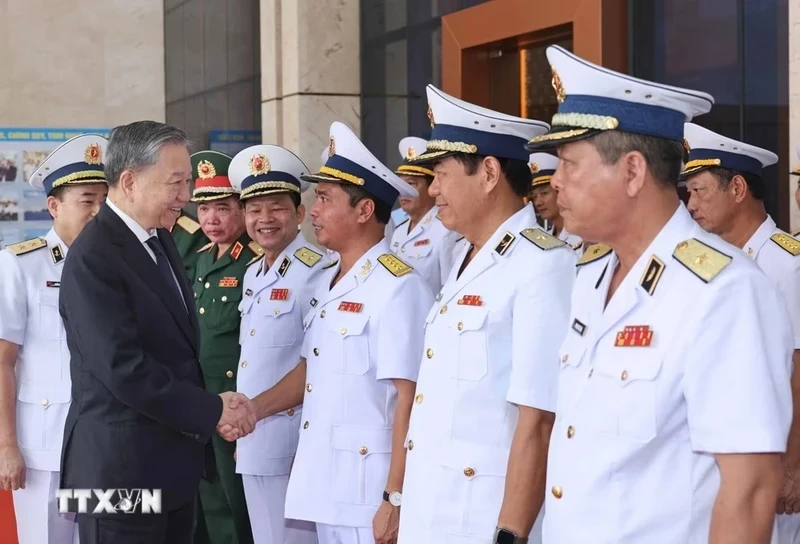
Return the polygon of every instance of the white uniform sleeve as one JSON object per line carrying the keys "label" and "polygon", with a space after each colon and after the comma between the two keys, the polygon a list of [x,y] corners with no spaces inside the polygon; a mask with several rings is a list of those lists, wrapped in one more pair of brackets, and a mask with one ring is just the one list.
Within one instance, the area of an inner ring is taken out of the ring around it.
{"label": "white uniform sleeve", "polygon": [[506,399],[512,403],[555,413],[559,366],[558,351],[568,330],[572,289],[575,277],[576,258],[572,249],[565,247],[551,250],[540,259],[541,264],[519,278],[520,284],[519,292],[514,301],[512,321],[512,368]]}
{"label": "white uniform sleeve", "polygon": [[794,342],[788,316],[776,290],[766,276],[750,273],[746,276],[734,276],[713,280],[706,288],[715,290],[714,296],[690,309],[691,318],[685,320],[686,326],[684,333],[692,336],[680,356],[684,364],[683,390],[686,401],[691,443],[695,451],[715,454],[738,453],[785,452],[792,415],[792,400],[790,382]]}
{"label": "white uniform sleeve", "polygon": [[21,267],[17,257],[8,250],[0,251],[0,339],[22,346],[25,335],[27,320],[27,290]]}
{"label": "white uniform sleeve", "polygon": [[414,272],[396,280],[402,282],[389,297],[377,327],[377,379],[404,379],[416,382],[423,350],[425,318],[433,303],[433,296],[427,283],[420,274]]}
{"label": "white uniform sleeve", "polygon": [[800,256],[793,257],[791,273],[776,279],[777,286],[785,304],[791,320],[794,338],[794,349],[800,349]]}

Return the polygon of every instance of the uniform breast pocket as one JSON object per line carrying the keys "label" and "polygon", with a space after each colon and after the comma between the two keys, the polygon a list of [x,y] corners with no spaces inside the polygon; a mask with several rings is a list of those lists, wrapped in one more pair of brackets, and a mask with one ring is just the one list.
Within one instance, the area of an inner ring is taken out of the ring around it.
{"label": "uniform breast pocket", "polygon": [[60,448],[63,434],[64,424],[71,399],[71,392],[68,382],[56,385],[22,384],[17,395],[17,406],[16,417],[19,447],[34,450],[51,450]]}
{"label": "uniform breast pocket", "polygon": [[427,279],[431,276],[431,266],[430,262],[432,258],[432,246],[429,242],[427,245],[407,248],[408,253],[405,256],[410,264],[415,267],[416,270]]}
{"label": "uniform breast pocket", "polygon": [[479,381],[486,376],[488,369],[488,310],[480,307],[466,307],[452,317],[449,326],[454,329],[458,339],[458,359],[451,369],[451,376],[460,380]]}
{"label": "uniform breast pocket", "polygon": [[558,361],[552,363],[560,365],[558,383],[556,410],[557,415],[570,410],[576,401],[578,392],[581,391],[581,383],[587,379],[588,369],[580,367],[586,350],[585,340],[574,333],[568,332],[567,337],[559,351]]}
{"label": "uniform breast pocket", "polygon": [[331,486],[335,501],[342,503],[378,506],[382,500],[382,494],[388,477],[391,453],[392,433],[391,428],[382,428],[334,425],[332,433],[332,447],[333,451],[331,471]]}
{"label": "uniform breast pocket", "polygon": [[363,315],[354,315],[347,319],[331,320],[326,323],[327,341],[335,351],[334,367],[337,372],[350,375],[363,375],[368,371],[370,364],[369,336],[367,326],[369,316]]}
{"label": "uniform breast pocket", "polygon": [[294,314],[293,310],[296,303],[295,298],[281,301],[268,301],[263,314],[261,326],[264,330],[258,335],[260,347],[271,347],[292,346],[301,336],[298,329],[302,326],[299,317]]}
{"label": "uniform breast pocket", "polygon": [[606,408],[593,412],[598,419],[597,426],[601,434],[615,438],[641,443],[648,443],[657,435],[657,386],[664,358],[654,353],[646,353],[646,348],[615,348],[619,350],[630,350],[625,354],[618,354],[613,360],[613,364],[604,364],[600,358],[594,372],[596,379],[604,380],[603,389]]}
{"label": "uniform breast pocket", "polygon": [[242,298],[242,292],[241,288],[228,288],[219,290],[222,291],[212,299],[212,305],[211,309],[202,307],[202,302],[198,303],[198,307],[205,308],[201,317],[201,324],[205,324],[209,328],[217,331],[224,332],[232,331],[239,327],[241,322],[241,316],[239,308]]}
{"label": "uniform breast pocket", "polygon": [[66,338],[65,329],[59,311],[59,289],[51,289],[49,290],[40,290],[38,294],[39,304],[39,324],[41,334],[46,338],[57,340],[62,340]]}

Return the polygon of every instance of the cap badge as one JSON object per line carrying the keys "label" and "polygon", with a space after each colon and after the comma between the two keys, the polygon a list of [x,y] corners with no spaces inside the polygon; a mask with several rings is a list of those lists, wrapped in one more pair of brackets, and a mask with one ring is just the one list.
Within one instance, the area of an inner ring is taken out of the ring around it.
{"label": "cap badge", "polygon": [[551,82],[556,94],[556,97],[559,103],[563,103],[566,97],[566,93],[561,79],[554,67],[551,67],[552,71],[552,78]]}
{"label": "cap badge", "polygon": [[540,169],[538,163],[534,162],[530,162],[532,163],[529,163],[530,170],[532,174],[538,173]]}
{"label": "cap badge", "polygon": [[335,139],[331,136],[329,141],[328,152],[328,156],[331,157],[335,155],[336,153]]}
{"label": "cap badge", "polygon": [[416,150],[412,147],[407,148],[406,157],[408,159],[412,159],[416,157],[417,155]]}
{"label": "cap badge", "polygon": [[198,176],[202,179],[208,179],[212,178],[216,176],[216,172],[215,168],[212,163],[206,160],[202,160],[198,165]]}
{"label": "cap badge", "polygon": [[250,170],[251,174],[255,176],[265,174],[270,171],[270,164],[268,159],[264,154],[259,154],[251,157],[250,162]]}
{"label": "cap badge", "polygon": [[435,123],[434,114],[429,104],[427,111],[427,116],[430,122],[431,129],[432,128],[434,128]]}
{"label": "cap badge", "polygon": [[84,157],[84,161],[89,164],[97,165],[101,164],[102,160],[102,155],[101,150],[98,144],[94,143],[86,148]]}

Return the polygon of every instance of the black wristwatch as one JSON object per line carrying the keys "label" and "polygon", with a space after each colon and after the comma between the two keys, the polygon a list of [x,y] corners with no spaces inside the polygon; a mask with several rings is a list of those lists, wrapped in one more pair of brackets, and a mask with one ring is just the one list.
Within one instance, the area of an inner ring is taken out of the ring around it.
{"label": "black wristwatch", "polygon": [[498,527],[496,529],[493,542],[496,544],[527,544],[528,540],[528,537],[520,537],[510,531]]}

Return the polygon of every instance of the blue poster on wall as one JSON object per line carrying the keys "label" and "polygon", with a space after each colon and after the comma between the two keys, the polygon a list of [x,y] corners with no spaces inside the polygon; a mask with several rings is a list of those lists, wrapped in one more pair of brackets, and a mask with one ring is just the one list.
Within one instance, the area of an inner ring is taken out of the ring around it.
{"label": "blue poster on wall", "polygon": [[262,143],[262,135],[261,131],[253,130],[212,130],[209,135],[209,146],[211,150],[227,154],[232,157],[245,148]]}

